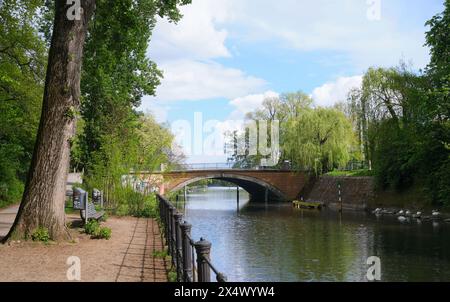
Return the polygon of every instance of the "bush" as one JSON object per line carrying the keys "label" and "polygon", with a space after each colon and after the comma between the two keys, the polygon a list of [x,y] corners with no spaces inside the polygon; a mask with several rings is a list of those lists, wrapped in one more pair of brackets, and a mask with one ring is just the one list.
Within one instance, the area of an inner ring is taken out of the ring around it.
{"label": "bush", "polygon": [[158,209],[156,197],[155,195],[150,195],[145,198],[142,210],[138,214],[137,216],[139,217],[154,218],[158,217]]}
{"label": "bush", "polygon": [[92,238],[95,239],[104,239],[109,240],[111,237],[112,231],[110,228],[106,227],[99,227],[96,232],[93,234]]}
{"label": "bush", "polygon": [[47,228],[41,227],[36,228],[34,231],[31,235],[31,239],[34,241],[44,242],[47,243],[50,239],[49,233]]}
{"label": "bush", "polygon": [[112,231],[110,228],[106,227],[101,227],[98,221],[94,220],[90,220],[85,226],[85,233],[91,235],[92,240],[93,239],[104,239],[109,240],[111,237]]}
{"label": "bush", "polygon": [[168,272],[168,281],[171,282],[177,282],[177,275],[176,271],[172,270]]}
{"label": "bush", "polygon": [[106,222],[107,221],[109,217],[108,213],[105,212],[104,214],[100,219],[101,222]]}
{"label": "bush", "polygon": [[124,189],[123,196],[119,203],[115,209],[114,213],[119,216],[130,216],[150,218],[157,218],[158,209],[156,195],[153,194],[146,196],[136,191]]}
{"label": "bush", "polygon": [[168,255],[168,251],[165,249],[161,251],[155,250],[153,252],[153,257],[160,259],[165,259]]}
{"label": "bush", "polygon": [[84,229],[86,234],[93,235],[97,232],[100,227],[98,221],[94,220],[90,220],[85,224]]}

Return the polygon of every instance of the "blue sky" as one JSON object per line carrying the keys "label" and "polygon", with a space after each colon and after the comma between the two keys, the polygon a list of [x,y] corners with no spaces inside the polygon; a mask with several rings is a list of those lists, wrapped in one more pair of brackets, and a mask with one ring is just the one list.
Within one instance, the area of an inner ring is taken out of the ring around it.
{"label": "blue sky", "polygon": [[[202,112],[204,120],[218,120],[226,129],[227,120],[241,120],[245,113],[260,106],[265,96],[273,96],[281,93],[301,90],[311,95],[317,105],[328,106],[344,99],[349,89],[360,84],[362,73],[371,66],[394,66],[401,60],[412,63],[415,69],[424,68],[428,61],[428,49],[424,47],[425,22],[443,9],[443,0],[317,0],[313,1],[291,0],[193,0],[192,4],[181,9],[185,17],[176,25],[163,20],[158,20],[147,55],[157,63],[165,75],[155,97],[145,96],[140,109],[153,112],[161,122],[167,121],[172,123],[178,120],[193,120],[194,112]],[[188,162],[216,162],[221,157],[190,156]]]}

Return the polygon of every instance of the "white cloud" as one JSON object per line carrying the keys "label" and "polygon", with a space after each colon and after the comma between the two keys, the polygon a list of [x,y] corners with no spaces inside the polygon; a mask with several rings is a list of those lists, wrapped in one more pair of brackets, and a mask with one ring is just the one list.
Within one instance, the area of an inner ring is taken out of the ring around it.
{"label": "white cloud", "polygon": [[[174,101],[190,101],[223,98],[233,99],[239,96],[262,91],[267,84],[265,80],[249,75],[239,69],[225,67],[212,59],[231,57],[231,53],[225,44],[228,34],[228,30],[221,26],[233,22],[236,4],[228,0],[195,0],[192,4],[181,7],[183,17],[178,24],[170,23],[163,19],[159,20],[155,28],[149,49],[148,56],[157,63],[159,67],[164,73],[164,78],[156,93],[156,98],[147,98],[141,107],[146,107],[148,102],[155,99],[161,102]],[[233,50],[234,54],[238,50]]]}
{"label": "white cloud", "polygon": [[195,0],[192,4],[181,7],[181,11],[183,18],[176,24],[168,22],[166,19],[159,19],[154,31],[150,45],[149,56],[158,62],[182,59],[203,60],[222,57],[230,57],[230,53],[225,45],[225,41],[228,36],[228,31],[224,28],[219,28],[220,24],[233,19],[232,14],[232,10],[227,0],[216,0],[212,1],[204,0]]}
{"label": "white cloud", "polygon": [[157,122],[162,123],[166,122],[168,119],[168,114],[172,107],[166,104],[156,101],[153,97],[149,96],[144,96],[142,100],[141,105],[138,109],[146,114],[151,113],[155,118]]}
{"label": "white cloud", "polygon": [[230,105],[236,108],[230,115],[230,119],[244,119],[246,113],[253,111],[262,107],[262,104],[265,98],[273,97],[277,97],[280,95],[276,92],[270,90],[260,94],[252,94],[241,97],[238,97],[230,101]]}
{"label": "white cloud", "polygon": [[332,106],[338,102],[343,101],[347,99],[348,92],[353,88],[357,88],[361,86],[362,82],[362,76],[354,76],[350,77],[338,77],[335,81],[326,83],[323,85],[314,89],[311,96],[314,100],[315,104],[321,106]]}
{"label": "white cloud", "polygon": [[[300,52],[327,51],[330,55],[318,57],[317,63],[327,65],[345,61],[345,65],[360,72],[373,65],[388,66],[397,64],[399,59],[412,60],[416,67],[423,67],[428,59],[427,49],[422,46],[424,42],[424,29],[422,25],[412,28],[398,23],[399,14],[403,12],[398,8],[404,5],[383,2],[381,20],[374,22],[367,19],[367,12],[370,6],[363,0],[330,1],[326,0],[308,1],[284,0],[282,5],[278,2],[270,0],[195,0],[192,4],[182,7],[181,11],[184,16],[177,25],[160,19],[155,28],[149,50],[149,57],[157,62],[160,67],[165,73],[165,77],[157,92],[157,99],[162,101],[175,100],[189,100],[213,98],[235,98],[242,95],[260,93],[266,89],[265,80],[246,74],[243,70],[228,68],[212,60],[229,57],[239,52],[240,41],[247,44],[261,41],[288,48],[295,49]],[[234,44],[227,48],[226,41],[232,37]],[[323,93],[328,88],[323,86],[316,94]],[[325,98],[319,95],[321,101]]]}
{"label": "white cloud", "polygon": [[179,60],[165,63],[159,66],[164,72],[164,78],[161,85],[157,88],[156,98],[161,101],[172,101],[183,100],[190,101],[219,98],[226,98],[231,99],[243,95],[260,91],[266,86],[266,82],[262,79],[247,75],[239,69],[227,68],[217,63],[209,62],[208,63],[188,60]]}
{"label": "white cloud", "polygon": [[[240,36],[243,41],[278,41],[279,45],[301,51],[313,51],[322,50],[343,52],[350,56],[353,64],[360,69],[365,69],[374,65],[380,65],[384,66],[397,64],[400,59],[412,60],[417,67],[422,67],[428,62],[428,51],[424,44],[424,30],[423,23],[418,23],[416,27],[405,26],[406,21],[399,24],[398,20],[403,17],[408,2],[394,3],[387,1],[382,2],[381,20],[373,22],[367,18],[367,13],[370,6],[366,0],[354,0],[336,1],[322,0],[310,1],[284,0],[282,5],[278,2],[270,0],[248,0],[241,1],[240,8],[235,14],[234,21],[244,28]],[[229,0],[235,3],[239,0]],[[414,13],[413,9],[406,9]]]}

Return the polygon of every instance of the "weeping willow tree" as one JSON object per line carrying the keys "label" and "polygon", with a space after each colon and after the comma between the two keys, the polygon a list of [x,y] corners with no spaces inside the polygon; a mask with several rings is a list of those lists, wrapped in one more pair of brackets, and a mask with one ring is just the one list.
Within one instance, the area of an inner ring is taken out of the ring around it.
{"label": "weeping willow tree", "polygon": [[290,159],[294,167],[298,169],[314,170],[318,174],[325,173],[335,168],[345,166],[356,153],[356,140],[351,123],[341,111],[333,108],[319,108],[313,109],[307,109],[302,111],[299,115],[289,118],[285,125],[285,136],[282,145],[286,157]]}
{"label": "weeping willow tree", "polygon": [[[105,203],[108,209],[118,215],[141,215],[150,192],[150,187],[143,188],[140,177],[129,172],[134,171],[156,171],[163,163],[168,169],[182,161],[182,155],[176,154],[172,149],[174,137],[168,128],[157,123],[152,115],[146,115],[139,118],[136,126],[114,134],[102,137],[109,144],[103,144],[99,150],[93,153],[91,166],[89,168],[90,173],[85,178],[88,188],[97,188],[103,190],[105,195]],[[151,187],[157,184],[148,183]]]}

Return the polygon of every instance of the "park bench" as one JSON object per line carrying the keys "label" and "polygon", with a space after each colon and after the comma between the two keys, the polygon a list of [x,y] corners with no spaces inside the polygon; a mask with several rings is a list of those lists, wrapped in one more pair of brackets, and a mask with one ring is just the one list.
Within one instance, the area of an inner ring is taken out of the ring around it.
{"label": "park bench", "polygon": [[[95,219],[97,220],[104,216],[105,212],[104,210],[98,211],[95,208],[95,204],[88,201],[88,196],[88,192],[87,192],[80,188],[73,188],[73,209],[80,210],[80,216],[83,221],[87,223],[89,219]],[[96,189],[93,195],[93,200],[100,205],[103,206],[103,200],[101,192]]]}

